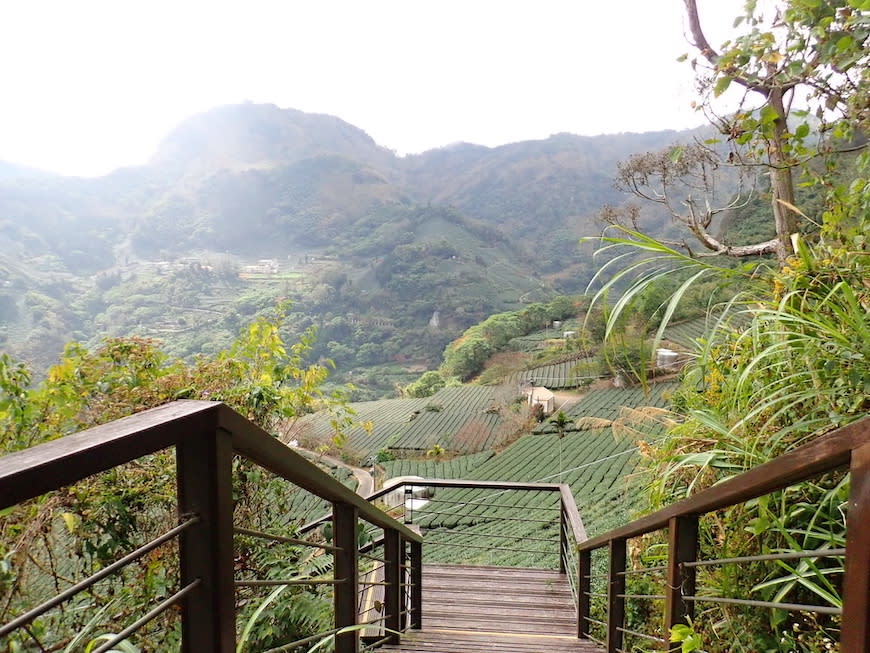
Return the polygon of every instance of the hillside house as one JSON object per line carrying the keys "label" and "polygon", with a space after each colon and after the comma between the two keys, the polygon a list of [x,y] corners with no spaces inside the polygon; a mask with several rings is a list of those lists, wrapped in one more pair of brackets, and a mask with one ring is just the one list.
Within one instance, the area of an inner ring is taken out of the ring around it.
{"label": "hillside house", "polygon": [[277,274],[279,270],[279,266],[277,260],[273,259],[261,259],[256,264],[243,266],[242,271],[243,274]]}
{"label": "hillside house", "polygon": [[532,408],[537,405],[542,405],[544,415],[552,413],[555,408],[555,396],[551,390],[541,386],[533,386],[524,391],[528,401],[528,405]]}

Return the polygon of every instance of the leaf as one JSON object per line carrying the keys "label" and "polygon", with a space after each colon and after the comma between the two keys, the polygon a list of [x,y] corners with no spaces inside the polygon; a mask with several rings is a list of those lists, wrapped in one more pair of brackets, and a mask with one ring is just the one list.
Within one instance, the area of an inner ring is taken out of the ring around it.
{"label": "leaf", "polygon": [[796,138],[802,139],[809,135],[810,129],[809,125],[806,123],[801,123],[796,129],[794,134]]}
{"label": "leaf", "polygon": [[678,163],[683,156],[685,152],[685,147],[681,145],[672,148],[669,153],[669,159],[674,163]]}
{"label": "leaf", "polygon": [[854,41],[851,35],[846,35],[837,40],[836,47],[838,51],[843,52],[853,47]]}
{"label": "leaf", "polygon": [[777,111],[772,107],[768,103],[762,107],[760,112],[761,124],[765,125],[770,124],[774,122],[780,117]]}
{"label": "leaf", "polygon": [[242,653],[250,637],[252,631],[264,610],[288,588],[288,585],[283,585],[278,587],[269,594],[257,608],[246,623],[239,639],[236,649],[236,653]]}
{"label": "leaf", "polygon": [[[73,638],[63,650],[63,653],[73,653],[77,650],[79,645],[88,635],[90,631],[100,620],[107,611],[114,608],[117,604],[119,600],[115,599],[105,604],[101,609],[97,611],[79,632]],[[93,649],[93,642],[87,646]]]}
{"label": "leaf", "polygon": [[73,513],[65,512],[61,515],[63,519],[67,529],[70,534],[74,534],[81,522],[81,517]]}
{"label": "leaf", "polygon": [[683,62],[687,60],[689,54],[685,53],[681,55],[675,60],[678,62]]}
{"label": "leaf", "polygon": [[676,624],[670,628],[670,642],[683,642],[693,631],[689,626],[682,624]]}
{"label": "leaf", "polygon": [[[114,648],[108,650],[106,653],[141,653],[140,649],[126,640],[122,640],[120,643],[116,644]],[[97,648],[98,648],[101,643],[109,641],[116,637],[116,633],[106,633],[90,641],[85,649],[85,653],[90,653]]]}
{"label": "leaf", "polygon": [[717,97],[723,94],[728,88],[732,81],[732,77],[724,76],[719,78],[714,87],[714,95]]}

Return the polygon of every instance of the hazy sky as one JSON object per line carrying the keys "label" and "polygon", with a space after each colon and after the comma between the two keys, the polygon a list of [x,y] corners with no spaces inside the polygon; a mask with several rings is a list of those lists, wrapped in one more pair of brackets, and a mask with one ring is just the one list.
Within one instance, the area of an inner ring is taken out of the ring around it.
{"label": "hazy sky", "polygon": [[[0,0],[0,159],[68,174],[97,175],[119,166],[146,162],[166,133],[183,118],[221,104],[253,101],[336,115],[368,132],[377,142],[400,153],[417,152],[461,140],[490,145],[548,136],[561,131],[590,134],[688,127],[703,122],[688,106],[694,96],[690,67],[674,60],[688,50],[682,0],[436,0],[249,0],[234,2],[187,0]],[[723,40],[742,3],[738,0],[700,0],[712,43]]]}

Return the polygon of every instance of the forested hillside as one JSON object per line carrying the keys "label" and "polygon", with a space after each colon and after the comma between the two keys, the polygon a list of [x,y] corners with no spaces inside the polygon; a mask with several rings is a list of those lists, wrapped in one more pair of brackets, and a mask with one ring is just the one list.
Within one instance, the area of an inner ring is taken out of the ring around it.
{"label": "forested hillside", "polygon": [[[600,234],[602,227],[594,215],[603,203],[620,204],[625,199],[611,184],[618,160],[639,149],[661,147],[696,134],[667,132],[590,137],[559,134],[546,139],[490,148],[462,144],[403,158],[376,144],[365,132],[339,119],[266,105],[246,104],[219,108],[188,119],[170,133],[148,165],[93,179],[64,178],[4,165],[0,182],[0,347],[46,370],[70,339],[93,344],[106,335],[143,335],[163,339],[171,356],[215,352],[233,339],[240,325],[281,300],[292,300],[286,335],[293,338],[312,325],[321,329],[314,355],[333,358],[340,378],[354,380],[361,398],[379,397],[437,363],[444,347],[464,329],[489,315],[583,289],[596,268],[591,249],[578,247],[579,236]],[[650,227],[663,224],[652,212]]]}

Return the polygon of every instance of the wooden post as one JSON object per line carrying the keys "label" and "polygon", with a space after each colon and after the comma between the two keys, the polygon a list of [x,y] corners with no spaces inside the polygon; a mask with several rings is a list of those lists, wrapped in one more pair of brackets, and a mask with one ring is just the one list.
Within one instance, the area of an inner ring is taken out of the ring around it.
{"label": "wooden post", "polygon": [[400,631],[404,633],[409,629],[408,625],[410,617],[410,566],[408,540],[399,535],[400,549],[399,557],[400,563],[400,590],[399,599],[401,611],[405,613],[400,615]]}
{"label": "wooden post", "polygon": [[618,595],[625,594],[626,578],[624,574],[626,567],[626,539],[622,538],[610,541],[610,557],[608,587],[607,644],[606,653],[613,653],[622,648],[623,638],[623,633],[619,628],[624,628],[625,618],[625,599]]}
{"label": "wooden post", "polygon": [[565,506],[560,502],[560,540],[559,563],[559,571],[561,575],[566,573],[567,556],[569,553],[569,546],[567,534],[567,526],[568,526],[565,514]]}
{"label": "wooden post", "polygon": [[[390,529],[384,529],[383,539],[384,549],[384,580],[386,584],[384,588],[384,615],[387,617],[384,622],[385,628],[392,631],[400,632],[400,612],[402,608],[400,579],[401,575],[400,537],[398,531]],[[396,633],[384,632],[389,644],[398,644],[400,638]]]}
{"label": "wooden post", "polygon": [[232,447],[230,434],[220,429],[196,432],[181,438],[176,448],[176,465],[179,516],[197,515],[200,521],[183,532],[179,539],[179,562],[182,587],[198,579],[201,583],[184,598],[182,614],[182,652],[187,653],[210,651],[217,653],[233,653],[235,649],[235,611],[233,550]]}
{"label": "wooden post", "polygon": [[410,544],[410,557],[409,555],[411,589],[410,594],[409,623],[409,628],[418,630],[422,628],[422,543],[413,541]]}
{"label": "wooden post", "polygon": [[852,451],[850,468],[851,476],[851,486],[848,506],[841,642],[840,650],[846,653],[854,653],[870,651],[870,444],[866,444]]}
{"label": "wooden post", "polygon": [[584,550],[579,552],[578,559],[578,576],[577,580],[578,596],[577,634],[579,638],[587,639],[588,629],[588,619],[590,615],[591,601],[589,594],[591,590],[591,578],[592,568],[591,564],[592,550]]}
{"label": "wooden post", "polygon": [[[669,637],[670,629],[677,624],[689,625],[690,620],[694,617],[694,602],[684,600],[683,596],[691,596],[695,594],[696,575],[694,567],[684,567],[681,563],[697,561],[699,519],[696,514],[670,518],[669,523],[668,565],[666,578],[664,622],[665,638]],[[680,643],[670,644],[670,651],[680,651]]]}
{"label": "wooden post", "polygon": [[[343,581],[335,585],[334,596],[335,627],[340,628],[356,625],[358,608],[358,572],[357,509],[352,505],[335,502],[333,506],[333,545],[342,549],[334,553],[334,577]],[[359,633],[356,629],[348,632],[337,634],[335,640],[335,653],[357,653],[358,647]]]}

